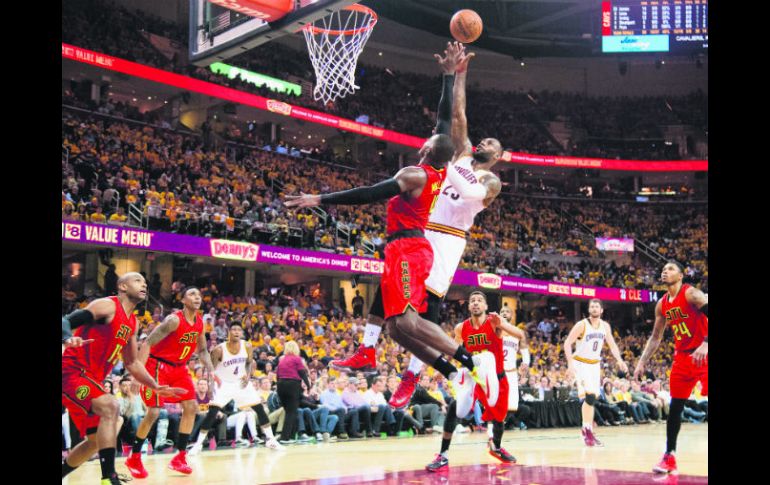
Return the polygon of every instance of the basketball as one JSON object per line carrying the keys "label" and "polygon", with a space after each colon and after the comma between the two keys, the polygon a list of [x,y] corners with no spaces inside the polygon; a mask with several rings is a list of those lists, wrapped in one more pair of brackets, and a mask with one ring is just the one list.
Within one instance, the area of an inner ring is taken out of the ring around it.
{"label": "basketball", "polygon": [[454,14],[450,22],[450,31],[453,37],[458,41],[462,43],[469,43],[473,42],[479,38],[483,30],[483,23],[481,17],[473,10],[466,9],[458,11]]}

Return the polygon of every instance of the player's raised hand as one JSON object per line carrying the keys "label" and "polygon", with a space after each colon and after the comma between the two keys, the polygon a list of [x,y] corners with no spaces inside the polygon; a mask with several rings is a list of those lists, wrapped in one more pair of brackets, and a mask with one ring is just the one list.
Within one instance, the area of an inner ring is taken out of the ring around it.
{"label": "player's raised hand", "polygon": [[460,55],[463,49],[457,42],[453,43],[448,41],[447,46],[444,52],[445,56],[443,58],[438,54],[434,54],[434,58],[436,58],[444,74],[455,74],[457,64],[460,59]]}
{"label": "player's raised hand", "polygon": [[81,337],[73,336],[65,341],[63,344],[64,349],[69,348],[81,347],[85,345],[89,344],[95,341],[95,339],[82,339]]}
{"label": "player's raised hand", "polygon": [[456,73],[461,73],[467,71],[469,60],[475,56],[475,53],[469,53],[465,51],[464,47],[460,54],[456,69]]}
{"label": "player's raised hand", "polygon": [[295,207],[300,208],[315,207],[319,205],[321,200],[320,195],[306,194],[301,192],[301,195],[297,196],[289,195],[285,196],[284,205],[287,207]]}
{"label": "player's raised hand", "polygon": [[175,387],[170,387],[166,385],[162,385],[164,386],[160,386],[155,390],[156,394],[162,397],[169,397],[180,396],[186,393],[187,391],[186,389]]}
{"label": "player's raised hand", "polygon": [[489,312],[488,315],[491,321],[493,327],[495,327],[499,326],[502,322],[500,315],[495,312]]}

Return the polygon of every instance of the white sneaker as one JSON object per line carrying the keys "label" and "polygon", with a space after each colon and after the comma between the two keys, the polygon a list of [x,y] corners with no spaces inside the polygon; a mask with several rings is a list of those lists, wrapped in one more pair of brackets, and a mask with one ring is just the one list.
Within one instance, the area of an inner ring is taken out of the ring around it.
{"label": "white sneaker", "polygon": [[329,433],[325,433],[324,436],[326,437],[328,434],[328,438],[326,438],[325,437],[326,441],[333,442],[338,440],[338,437],[333,435],[329,435]]}
{"label": "white sneaker", "polygon": [[312,438],[305,433],[303,433],[298,439],[297,441],[300,442],[307,442],[312,440]]}
{"label": "white sneaker", "polygon": [[454,432],[457,433],[469,433],[470,431],[468,428],[460,424],[457,424],[457,425]]}
{"label": "white sneaker", "polygon": [[453,380],[453,384],[456,390],[456,397],[457,403],[456,412],[457,418],[461,419],[465,417],[470,413],[473,403],[473,396],[475,384],[467,368],[462,367],[458,371]]}
{"label": "white sneaker", "polygon": [[251,443],[247,440],[242,438],[237,440],[236,441],[236,447],[239,448],[247,448],[251,446]]}
{"label": "white sneaker", "polygon": [[268,440],[265,445],[266,447],[271,449],[280,451],[281,450],[285,450],[286,448],[277,441],[278,440],[274,438]]}
{"label": "white sneaker", "polygon": [[254,444],[262,444],[266,441],[264,440],[258,436],[254,438]]}
{"label": "white sneaker", "polygon": [[317,442],[318,440],[319,442],[324,440],[324,437],[320,432],[315,434]]}
{"label": "white sneaker", "polygon": [[443,427],[441,426],[433,426],[433,428],[434,432],[438,433],[442,433],[443,431]]}
{"label": "white sneaker", "polygon": [[197,442],[187,451],[187,456],[194,456],[200,454],[202,450],[202,444]]}
{"label": "white sneaker", "polygon": [[[474,367],[474,371],[478,379],[482,384],[481,386],[487,398],[488,403],[492,406],[496,405],[499,395],[499,381],[497,377],[495,359],[493,354],[487,350],[473,356]],[[457,417],[460,417],[459,412]]]}

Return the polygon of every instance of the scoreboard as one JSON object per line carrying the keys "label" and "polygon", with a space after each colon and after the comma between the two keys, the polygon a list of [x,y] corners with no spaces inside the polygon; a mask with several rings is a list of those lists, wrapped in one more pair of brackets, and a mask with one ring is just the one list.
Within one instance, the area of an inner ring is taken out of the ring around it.
{"label": "scoreboard", "polygon": [[708,49],[708,0],[612,0],[602,2],[602,52],[609,53],[644,52],[657,52],[688,53]]}

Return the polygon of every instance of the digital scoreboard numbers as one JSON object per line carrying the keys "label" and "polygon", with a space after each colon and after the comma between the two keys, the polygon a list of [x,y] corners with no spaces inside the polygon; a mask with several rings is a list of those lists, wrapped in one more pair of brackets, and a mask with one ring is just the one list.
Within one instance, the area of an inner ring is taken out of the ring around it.
{"label": "digital scoreboard numbers", "polygon": [[613,0],[602,2],[602,52],[611,53],[640,52],[663,52],[682,53],[708,49],[708,0]]}

